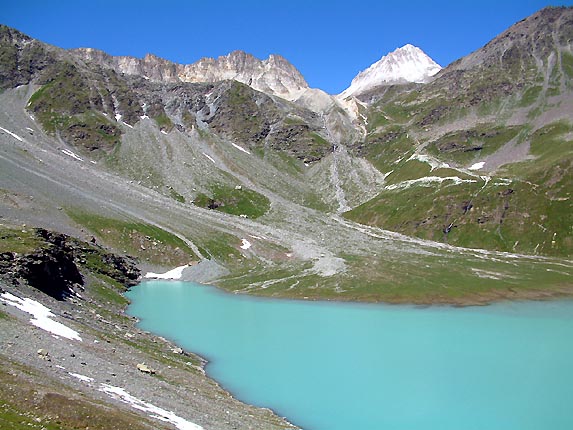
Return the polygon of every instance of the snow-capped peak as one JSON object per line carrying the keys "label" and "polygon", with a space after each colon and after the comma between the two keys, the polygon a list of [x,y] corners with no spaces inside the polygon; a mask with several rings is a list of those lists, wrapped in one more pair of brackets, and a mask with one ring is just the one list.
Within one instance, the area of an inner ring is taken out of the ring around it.
{"label": "snow-capped peak", "polygon": [[433,76],[441,70],[441,66],[434,61],[419,48],[409,44],[407,44],[384,56],[365,70],[359,73],[352,81],[350,86],[338,96],[344,98],[364,92],[377,86],[412,82],[421,83],[426,82]]}

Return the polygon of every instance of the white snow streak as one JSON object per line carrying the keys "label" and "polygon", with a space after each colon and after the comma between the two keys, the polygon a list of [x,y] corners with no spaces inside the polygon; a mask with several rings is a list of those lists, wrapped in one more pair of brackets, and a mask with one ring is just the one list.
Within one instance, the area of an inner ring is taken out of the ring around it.
{"label": "white snow streak", "polygon": [[203,155],[208,158],[212,163],[213,161],[213,164],[215,164],[215,160],[210,156],[207,154],[203,152]]}
{"label": "white snow streak", "polygon": [[429,186],[434,183],[441,183],[445,181],[452,181],[456,185],[463,183],[474,183],[478,181],[474,180],[465,180],[460,178],[456,176],[442,177],[432,176],[417,179],[404,181],[399,183],[386,186],[385,189],[388,190],[405,189],[415,185],[424,186]]}
{"label": "white snow streak", "polygon": [[8,130],[3,128],[4,127],[0,127],[0,131],[1,130],[10,135],[21,142],[25,141],[22,138],[16,134]]}
{"label": "white snow streak", "polygon": [[250,155],[250,152],[244,148],[232,142],[230,143],[236,148],[245,153]]}
{"label": "white snow streak", "polygon": [[52,313],[50,309],[39,303],[29,298],[19,298],[10,293],[6,292],[0,296],[0,300],[23,311],[32,315],[34,317],[29,321],[35,326],[51,333],[55,335],[71,339],[82,341],[82,339],[76,331],[50,318],[57,316]]}
{"label": "white snow streak", "polygon": [[248,240],[244,239],[242,239],[242,245],[239,247],[244,250],[245,250],[249,249],[252,245]]}
{"label": "white snow streak", "polygon": [[186,420],[174,414],[173,412],[165,410],[154,405],[141,400],[131,395],[122,388],[113,386],[106,384],[101,384],[100,390],[114,398],[120,400],[134,408],[150,414],[149,416],[156,419],[173,424],[180,430],[203,430],[203,427]]}
{"label": "white snow streak", "polygon": [[145,278],[164,279],[174,279],[172,280],[180,279],[182,275],[183,270],[188,267],[190,267],[188,265],[184,265],[173,269],[169,271],[162,274],[159,274],[151,272],[146,273]]}
{"label": "white snow streak", "polygon": [[69,372],[68,373],[68,374],[84,382],[93,382],[94,380],[93,378],[85,376],[80,374]]}
{"label": "white snow streak", "polygon": [[83,162],[84,160],[76,154],[73,152],[67,149],[61,149],[61,153],[62,152],[67,155],[73,158]]}

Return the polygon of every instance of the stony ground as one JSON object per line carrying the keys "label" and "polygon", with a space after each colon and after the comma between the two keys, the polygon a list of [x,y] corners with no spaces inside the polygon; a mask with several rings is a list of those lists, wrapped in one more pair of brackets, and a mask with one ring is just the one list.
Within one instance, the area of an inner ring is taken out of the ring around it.
{"label": "stony ground", "polygon": [[[119,313],[112,312],[86,297],[58,301],[32,288],[21,285],[16,287],[3,284],[2,289],[19,297],[27,297],[44,304],[56,315],[54,319],[77,331],[81,337],[81,341],[56,336],[31,324],[30,315],[6,303],[0,304],[0,380],[0,428],[19,428],[29,422],[33,428],[87,428],[94,429],[117,428],[177,428],[173,425],[153,418],[150,412],[139,411],[128,404],[101,391],[103,384],[121,388],[138,399],[173,413],[179,417],[207,429],[282,429],[292,427],[268,410],[242,404],[204,374],[205,360],[180,350],[171,342],[136,328],[134,319]],[[157,373],[151,375],[138,370],[137,365],[143,363]]]}

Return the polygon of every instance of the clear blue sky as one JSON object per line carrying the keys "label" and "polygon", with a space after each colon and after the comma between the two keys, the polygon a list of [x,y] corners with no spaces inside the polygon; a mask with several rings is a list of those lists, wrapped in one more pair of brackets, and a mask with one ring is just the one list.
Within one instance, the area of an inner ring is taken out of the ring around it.
{"label": "clear blue sky", "polygon": [[218,0],[160,1],[130,0],[0,0],[0,23],[6,24],[42,41],[65,48],[90,47],[101,49],[113,55],[129,55],[141,58],[148,52],[179,63],[192,63],[203,57],[216,57],[240,49],[263,59],[274,53],[284,56],[299,69],[311,86],[320,88],[330,93],[337,93],[345,89],[356,74],[389,52],[407,43],[416,44],[443,67],[479,48],[517,21],[548,5],[573,5],[573,0],[562,0],[557,3],[546,0],[343,0]]}

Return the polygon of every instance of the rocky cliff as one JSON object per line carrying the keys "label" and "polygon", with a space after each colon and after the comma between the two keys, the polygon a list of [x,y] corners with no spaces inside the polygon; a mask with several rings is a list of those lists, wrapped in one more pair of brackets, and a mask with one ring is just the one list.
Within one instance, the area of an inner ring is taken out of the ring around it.
{"label": "rocky cliff", "polygon": [[182,82],[217,82],[227,80],[234,80],[250,86],[254,89],[290,100],[295,100],[307,89],[308,85],[298,70],[284,58],[279,55],[271,55],[265,60],[260,60],[253,56],[242,51],[236,51],[216,59],[212,58],[204,58],[195,63],[186,65],[174,63],[150,54],[141,59],[130,57],[113,57],[101,51],[88,48],[81,48],[70,51],[86,61],[95,63],[120,73],[139,76],[148,79],[165,83]]}

